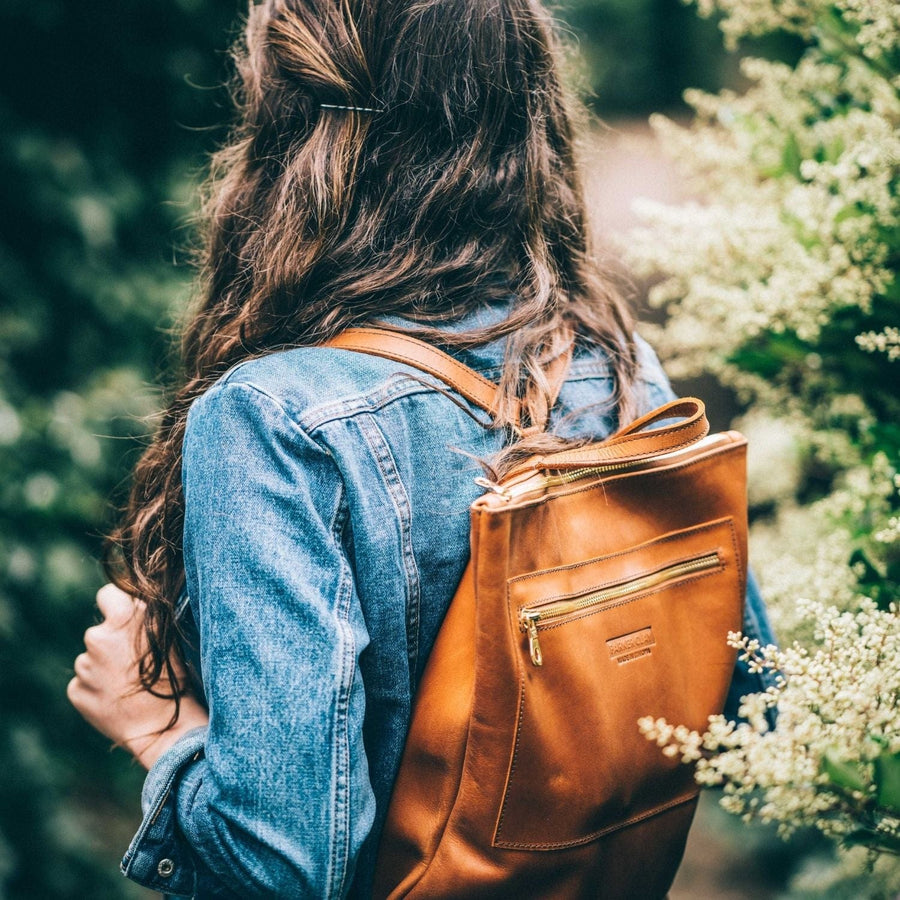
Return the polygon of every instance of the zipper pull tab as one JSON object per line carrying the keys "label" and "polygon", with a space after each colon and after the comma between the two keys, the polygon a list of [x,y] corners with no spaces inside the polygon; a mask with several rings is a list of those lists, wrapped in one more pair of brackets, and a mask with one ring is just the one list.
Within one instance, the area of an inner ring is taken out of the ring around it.
{"label": "zipper pull tab", "polygon": [[537,621],[540,615],[527,611],[523,611],[521,615],[524,628],[528,635],[529,641],[529,649],[532,662],[534,666],[541,667],[543,663],[542,651],[540,645],[537,627]]}
{"label": "zipper pull tab", "polygon": [[507,491],[498,484],[484,477],[479,476],[474,479],[475,484],[485,489],[502,497],[503,499],[508,501],[510,497]]}

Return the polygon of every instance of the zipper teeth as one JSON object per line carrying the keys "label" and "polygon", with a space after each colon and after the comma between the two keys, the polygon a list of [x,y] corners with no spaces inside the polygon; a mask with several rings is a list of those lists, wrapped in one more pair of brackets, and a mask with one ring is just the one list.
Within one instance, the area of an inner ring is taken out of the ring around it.
{"label": "zipper teeth", "polygon": [[545,621],[556,619],[608,601],[618,599],[659,585],[669,580],[688,574],[717,566],[720,562],[718,553],[712,553],[684,562],[675,564],[615,586],[592,592],[577,598],[557,601],[542,607],[523,608],[520,612],[520,623],[523,630],[527,630],[529,625],[538,626]]}
{"label": "zipper teeth", "polygon": [[627,463],[611,464],[613,463],[599,466],[587,467],[566,472],[555,475],[547,476],[546,485],[551,486],[569,483],[594,474],[601,474],[607,472],[630,468],[637,463]]}
{"label": "zipper teeth", "polygon": [[496,491],[509,500],[548,487],[556,486],[570,483],[589,476],[627,469],[640,464],[635,462],[623,463],[613,463],[590,467],[586,467],[565,472],[554,475],[544,475],[539,485],[535,485],[527,483]]}
{"label": "zipper teeth", "polygon": [[[515,485],[505,489],[501,487],[491,488],[508,500],[512,500],[524,495],[544,488],[567,484],[585,477],[617,471],[625,470],[646,464],[648,460],[643,459],[617,463],[611,463],[595,466],[585,467],[553,475],[545,475],[539,485],[530,485],[526,482],[520,485]],[[714,443],[721,437],[717,434],[708,436],[683,448],[666,453],[656,457],[656,461],[672,456],[676,456],[688,450],[694,450],[701,446]]]}

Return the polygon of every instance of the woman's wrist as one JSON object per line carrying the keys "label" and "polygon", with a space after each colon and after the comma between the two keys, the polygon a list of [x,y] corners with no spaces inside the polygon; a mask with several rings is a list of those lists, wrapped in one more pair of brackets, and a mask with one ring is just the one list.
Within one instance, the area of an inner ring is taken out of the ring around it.
{"label": "woman's wrist", "polygon": [[181,698],[178,719],[171,727],[163,731],[157,731],[120,742],[121,746],[130,752],[142,767],[149,770],[161,756],[188,732],[208,724],[209,718],[206,709],[193,697],[186,695]]}

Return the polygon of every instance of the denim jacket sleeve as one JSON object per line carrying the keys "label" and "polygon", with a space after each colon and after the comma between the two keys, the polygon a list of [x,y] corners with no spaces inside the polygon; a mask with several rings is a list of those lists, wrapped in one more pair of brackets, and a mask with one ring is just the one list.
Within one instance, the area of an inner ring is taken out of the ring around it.
{"label": "denim jacket sleeve", "polygon": [[143,798],[145,820],[122,864],[126,876],[167,894],[207,897],[340,897],[347,891],[358,851],[372,824],[374,804],[361,737],[365,702],[357,658],[369,641],[341,537],[347,514],[341,477],[330,455],[304,432],[274,399],[251,385],[223,381],[200,398],[191,409],[184,448],[183,477],[186,506],[184,544],[187,587],[200,635],[202,677],[210,714],[209,728],[186,735],[157,762],[147,777]]}

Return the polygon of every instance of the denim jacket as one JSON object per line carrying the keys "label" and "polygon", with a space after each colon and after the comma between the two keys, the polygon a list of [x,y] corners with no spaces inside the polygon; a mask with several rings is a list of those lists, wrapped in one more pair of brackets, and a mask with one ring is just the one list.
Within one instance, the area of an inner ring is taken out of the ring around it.
{"label": "denim jacket", "polygon": [[[191,406],[184,446],[183,479],[185,496],[184,553],[190,617],[199,637],[199,671],[211,722],[185,736],[159,759],[146,778],[142,799],[145,818],[121,865],[128,878],[167,894],[205,898],[329,898],[369,896],[377,846],[411,714],[412,699],[433,641],[468,558],[469,505],[480,493],[478,459],[488,459],[502,447],[503,433],[483,427],[429,377],[393,361],[343,350],[303,348],[281,351],[237,365]],[[597,350],[577,349],[551,421],[560,434],[605,437],[613,428],[610,364]],[[643,412],[673,398],[671,389],[652,351],[641,341],[638,391]],[[503,355],[503,341],[455,354],[489,378],[497,379]],[[762,604],[751,583],[744,629],[765,643],[773,640]],[[739,663],[728,701],[733,714],[739,696],[765,687]],[[453,328],[471,328],[508,314],[501,306],[481,310]]]}

